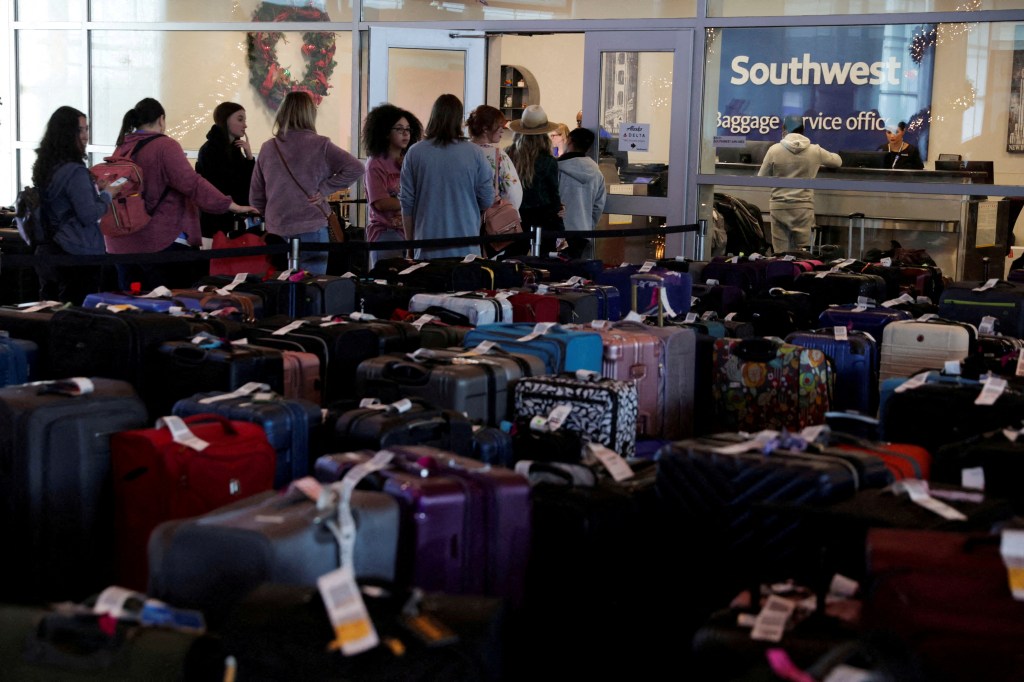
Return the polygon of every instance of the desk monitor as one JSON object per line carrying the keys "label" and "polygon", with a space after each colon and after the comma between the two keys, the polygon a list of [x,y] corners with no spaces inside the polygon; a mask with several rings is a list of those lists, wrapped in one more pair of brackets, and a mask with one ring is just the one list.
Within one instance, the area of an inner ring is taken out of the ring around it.
{"label": "desk monitor", "polygon": [[939,154],[937,161],[960,161],[962,157],[960,154]]}
{"label": "desk monitor", "polygon": [[994,161],[952,161],[939,159],[935,163],[935,171],[963,171],[984,173],[984,177],[980,179],[972,179],[972,184],[994,184]]}
{"label": "desk monitor", "polygon": [[842,159],[842,164],[843,168],[859,168],[882,169],[888,169],[889,167],[886,163],[886,158],[887,152],[881,151],[848,150],[837,152]]}

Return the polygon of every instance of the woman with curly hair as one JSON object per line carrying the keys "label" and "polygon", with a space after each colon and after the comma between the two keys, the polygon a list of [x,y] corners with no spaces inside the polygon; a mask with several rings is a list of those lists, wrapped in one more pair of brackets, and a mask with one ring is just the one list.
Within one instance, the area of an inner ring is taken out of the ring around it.
{"label": "woman with curly hair", "polygon": [[[400,241],[405,239],[399,196],[402,163],[409,146],[422,138],[422,126],[417,117],[410,112],[390,104],[382,104],[369,111],[364,121],[362,132],[363,146],[368,159],[365,174],[366,195],[369,217],[366,232],[367,242]],[[379,259],[404,256],[403,251],[377,251],[370,251],[368,267],[372,269]]]}
{"label": "woman with curly hair", "polygon": [[[467,123],[470,139],[484,150],[493,169],[500,198],[510,203],[518,210],[522,200],[522,189],[516,169],[508,155],[498,147],[507,122],[506,118],[500,110],[488,105],[480,105],[470,113]],[[528,246],[526,242],[513,243],[509,248],[524,247],[523,254]],[[488,243],[484,247],[490,256],[493,250]]]}
{"label": "woman with curly hair", "polygon": [[[98,255],[106,253],[98,222],[108,209],[117,188],[107,188],[107,180],[94,181],[85,164],[85,150],[90,135],[86,114],[69,106],[61,106],[50,116],[32,168],[32,180],[40,195],[43,218],[49,225],[52,238],[35,249],[37,255]],[[100,266],[51,266],[43,258],[36,268],[40,284],[40,297],[44,300],[58,300],[80,305],[85,296],[100,289]]]}

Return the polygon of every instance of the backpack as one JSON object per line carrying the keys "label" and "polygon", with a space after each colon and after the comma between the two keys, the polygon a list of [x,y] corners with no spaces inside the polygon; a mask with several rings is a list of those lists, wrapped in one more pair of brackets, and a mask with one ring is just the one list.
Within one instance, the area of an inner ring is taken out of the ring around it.
{"label": "backpack", "polygon": [[[151,214],[146,208],[143,192],[143,172],[140,166],[134,162],[134,157],[145,145],[163,135],[155,135],[141,140],[125,155],[113,155],[105,158],[103,162],[90,167],[90,171],[97,180],[106,179],[111,186],[124,185],[118,195],[114,197],[108,210],[100,220],[100,230],[107,237],[123,236],[137,232],[148,224]],[[167,186],[154,206],[154,212],[166,196],[171,187]]]}
{"label": "backpack", "polygon": [[37,188],[27,186],[17,195],[15,205],[15,222],[18,232],[27,244],[32,247],[49,242],[52,238],[51,227],[43,215],[40,194]]}

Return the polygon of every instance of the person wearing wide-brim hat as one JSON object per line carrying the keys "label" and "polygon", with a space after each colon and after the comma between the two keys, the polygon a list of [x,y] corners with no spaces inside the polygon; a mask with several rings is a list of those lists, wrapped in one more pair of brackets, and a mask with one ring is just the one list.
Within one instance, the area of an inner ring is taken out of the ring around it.
{"label": "person wearing wide-brim hat", "polygon": [[[540,105],[530,105],[524,111],[520,120],[511,122],[509,127],[513,132],[513,143],[505,150],[515,167],[523,187],[523,199],[519,209],[524,228],[540,227],[545,231],[565,229],[560,214],[562,207],[558,190],[558,167],[556,159],[552,155],[551,141],[548,133],[556,129],[559,124],[549,122],[547,115]],[[554,250],[554,239],[542,239],[541,251],[545,254]],[[526,242],[520,242],[521,246],[526,247]]]}

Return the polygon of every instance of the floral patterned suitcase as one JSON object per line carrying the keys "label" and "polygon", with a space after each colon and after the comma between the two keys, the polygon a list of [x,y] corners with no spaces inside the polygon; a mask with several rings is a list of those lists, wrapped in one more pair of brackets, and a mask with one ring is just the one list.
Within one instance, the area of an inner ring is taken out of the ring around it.
{"label": "floral patterned suitcase", "polygon": [[716,338],[714,349],[714,377],[712,389],[718,426],[724,429],[752,431],[767,429],[798,431],[806,426],[825,423],[825,414],[829,409],[833,387],[833,370],[824,352],[787,343],[775,337],[745,339]]}

